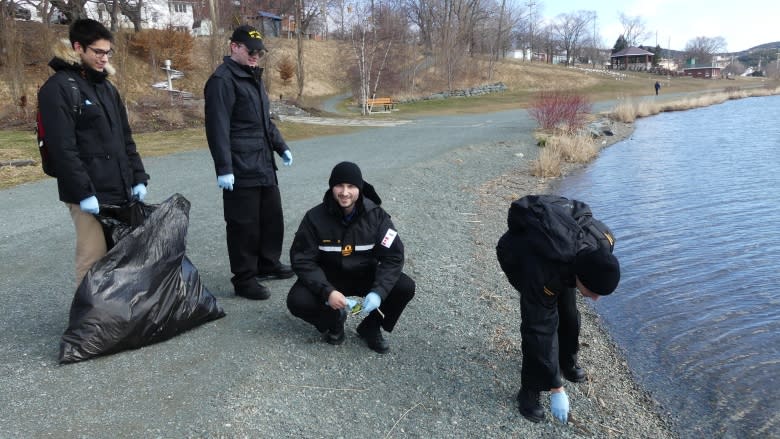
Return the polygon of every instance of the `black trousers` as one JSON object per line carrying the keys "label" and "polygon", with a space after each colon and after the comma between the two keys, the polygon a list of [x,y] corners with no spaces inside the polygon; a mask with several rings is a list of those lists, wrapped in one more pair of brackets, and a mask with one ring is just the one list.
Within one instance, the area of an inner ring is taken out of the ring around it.
{"label": "black trousers", "polygon": [[276,271],[280,265],[284,228],[284,224],[280,192],[278,186],[259,186],[261,187],[235,188],[231,191],[223,190],[224,216],[226,224],[227,246],[234,285],[254,280],[255,275]]}
{"label": "black trousers", "polygon": [[572,368],[577,362],[577,356],[579,348],[579,337],[581,325],[581,316],[576,306],[576,288],[566,288],[564,292],[558,297],[558,310],[559,318],[558,331],[559,357],[559,364],[561,368]]}
{"label": "black trousers", "polygon": [[[293,315],[315,326],[319,332],[324,332],[336,325],[339,319],[339,311],[331,308],[318,292],[310,291],[299,279],[292,287],[287,298],[287,307]],[[379,309],[384,314],[383,318],[376,310],[369,314],[368,319],[378,321],[383,329],[389,332],[393,330],[400,316],[410,300],[414,297],[416,285],[412,279],[402,272],[399,279],[387,297],[380,305]],[[333,283],[337,290],[347,296],[359,296],[363,297],[368,293],[371,286],[370,282],[361,281],[352,283],[347,281]]]}
{"label": "black trousers", "polygon": [[556,287],[554,291],[559,293],[554,297],[546,297],[541,300],[538,296],[521,294],[521,304],[522,368],[521,375],[522,387],[536,391],[546,391],[553,387],[559,387],[562,383],[560,373],[561,368],[570,368],[577,363],[581,317],[576,305],[576,288]]}

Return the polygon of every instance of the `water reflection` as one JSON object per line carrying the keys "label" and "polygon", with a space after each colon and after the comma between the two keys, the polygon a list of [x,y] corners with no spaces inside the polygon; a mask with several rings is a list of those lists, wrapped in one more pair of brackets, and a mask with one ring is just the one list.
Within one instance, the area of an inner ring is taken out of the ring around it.
{"label": "water reflection", "polygon": [[617,293],[596,304],[615,337],[625,349],[636,375],[677,420],[681,437],[780,437],[780,399],[774,395],[780,374],[780,224],[780,127],[774,119],[780,114],[780,97],[743,99],[687,112],[667,113],[638,121],[633,137],[604,151],[594,164],[565,180],[557,192],[589,202],[595,213],[616,231],[623,275]]}

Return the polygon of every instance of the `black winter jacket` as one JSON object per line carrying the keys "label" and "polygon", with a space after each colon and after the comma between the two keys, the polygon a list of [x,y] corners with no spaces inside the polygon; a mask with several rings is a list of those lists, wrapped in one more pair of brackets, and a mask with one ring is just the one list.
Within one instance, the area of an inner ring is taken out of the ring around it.
{"label": "black winter jacket", "polygon": [[[57,72],[47,80],[38,93],[38,104],[45,132],[44,140],[49,148],[49,157],[56,173],[60,201],[77,204],[82,200],[95,194],[101,204],[124,204],[130,201],[132,187],[140,183],[146,184],[149,178],[145,171],[130,130],[125,107],[116,88],[106,78],[106,73],[89,70],[77,63],[73,63],[55,56],[48,65]],[[80,102],[73,103],[73,94],[69,76],[75,79],[80,93]],[[74,112],[74,104],[78,106]]]}
{"label": "black winter jacket", "polygon": [[324,302],[337,285],[348,284],[371,284],[370,291],[376,292],[384,301],[399,279],[404,263],[404,248],[388,213],[371,200],[361,196],[357,206],[358,211],[349,223],[344,223],[341,209],[333,198],[331,192],[327,190],[323,202],[306,213],[295,235],[290,252],[290,260],[299,280],[310,290],[320,295]]}
{"label": "black winter jacket", "polygon": [[205,120],[207,140],[214,162],[217,176],[234,173],[236,187],[271,186],[277,185],[276,172],[277,168],[273,154],[275,150],[281,157],[288,148],[280,132],[270,118],[270,104],[261,77],[263,69],[254,69],[238,64],[226,55],[223,62],[208,79],[204,89],[205,103]]}
{"label": "black winter jacket", "polygon": [[523,353],[532,358],[524,358],[524,364],[533,364],[535,370],[522,372],[533,376],[538,389],[549,389],[561,386],[556,332],[559,322],[557,307],[558,296],[566,289],[574,288],[576,282],[573,267],[574,257],[581,251],[590,251],[601,246],[614,247],[614,235],[604,224],[592,217],[591,209],[586,203],[552,195],[533,196],[529,195],[513,202],[508,215],[508,230],[499,240],[496,248],[498,260],[510,283],[523,297],[521,332],[523,336]]}

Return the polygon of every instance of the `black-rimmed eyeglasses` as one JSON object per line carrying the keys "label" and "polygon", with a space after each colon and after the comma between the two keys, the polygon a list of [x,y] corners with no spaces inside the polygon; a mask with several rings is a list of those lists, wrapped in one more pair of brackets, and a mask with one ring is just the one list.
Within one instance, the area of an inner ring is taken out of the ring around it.
{"label": "black-rimmed eyeglasses", "polygon": [[93,52],[98,58],[102,58],[104,56],[111,58],[114,54],[113,48],[107,51],[99,49],[96,49],[90,46],[86,47]]}

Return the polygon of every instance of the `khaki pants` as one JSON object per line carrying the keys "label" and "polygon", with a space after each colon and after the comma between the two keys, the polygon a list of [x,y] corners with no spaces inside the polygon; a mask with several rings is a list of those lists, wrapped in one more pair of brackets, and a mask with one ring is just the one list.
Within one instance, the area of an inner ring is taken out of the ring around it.
{"label": "khaki pants", "polygon": [[65,203],[69,209],[76,231],[75,277],[77,287],[81,282],[86,273],[100,258],[106,254],[107,250],[105,238],[101,223],[91,214],[82,211],[79,205],[75,204]]}

